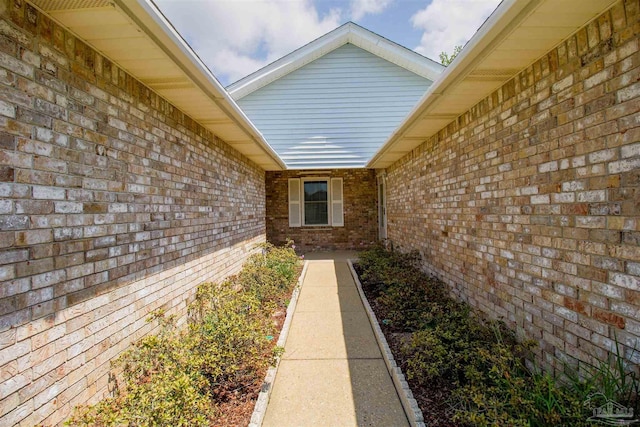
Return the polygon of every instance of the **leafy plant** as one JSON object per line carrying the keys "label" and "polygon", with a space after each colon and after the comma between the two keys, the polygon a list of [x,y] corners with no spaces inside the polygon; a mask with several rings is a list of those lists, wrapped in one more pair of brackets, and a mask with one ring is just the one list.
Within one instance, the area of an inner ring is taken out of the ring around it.
{"label": "leafy plant", "polygon": [[448,52],[442,51],[439,55],[440,61],[442,65],[448,66],[458,55],[462,50],[462,46],[460,45],[455,45],[453,51],[451,54],[446,53]]}
{"label": "leafy plant", "polygon": [[531,361],[536,342],[517,340],[515,334],[500,322],[486,320],[467,305],[451,299],[445,284],[427,276],[419,270],[419,255],[416,251],[408,254],[387,251],[380,247],[360,253],[357,269],[366,292],[375,300],[379,316],[391,325],[394,332],[410,333],[410,339],[406,339],[400,347],[400,360],[410,383],[419,387],[447,385],[454,387],[448,403],[456,409],[453,420],[464,425],[491,426],[586,426],[591,412],[583,403],[597,392],[605,400],[612,400],[638,411],[638,396],[640,384],[637,373],[626,364],[620,343],[616,339],[615,351],[608,360],[595,365],[580,363],[577,372],[565,366],[565,378],[556,378],[536,368],[532,371],[527,369],[526,360]]}
{"label": "leafy plant", "polygon": [[191,335],[176,331],[173,317],[164,317],[163,312],[156,312],[149,320],[158,320],[160,324],[160,334],[145,337],[120,356],[112,365],[121,372],[123,387],[117,389],[114,397],[105,399],[92,407],[84,407],[77,410],[67,424],[72,425],[103,426],[131,425],[149,426],[173,424],[179,426],[207,426],[215,413],[215,407],[211,404],[208,381],[198,369],[200,357],[191,353]]}
{"label": "leafy plant", "polygon": [[209,295],[211,306],[200,320],[189,325],[192,339],[190,352],[199,356],[200,371],[206,376],[218,395],[241,386],[244,382],[253,382],[258,378],[257,374],[271,362],[271,358],[265,358],[271,345],[265,337],[274,333],[274,327],[269,317],[270,313],[263,310],[257,297],[250,293],[242,292],[232,289],[228,281],[219,286],[209,284],[201,286],[201,290],[206,289]]}
{"label": "leafy plant", "polygon": [[278,248],[264,244],[260,253],[251,256],[241,272],[220,284],[206,283],[199,286],[194,300],[188,307],[187,328],[176,328],[176,319],[160,311],[153,313],[148,320],[158,322],[159,333],[142,338],[112,363],[121,380],[113,396],[91,406],[77,408],[67,425],[98,426],[155,426],[162,425],[185,426],[207,426],[212,424],[217,414],[217,404],[227,399],[229,395],[257,383],[265,370],[283,351],[271,341],[276,331],[271,316],[275,308],[284,306],[292,290],[299,268],[299,260],[292,247]]}
{"label": "leafy plant", "polygon": [[[575,367],[565,364],[564,371],[564,380],[571,392],[580,398],[583,402],[587,402],[594,407],[609,401],[614,401],[625,405],[634,409],[635,414],[640,410],[640,378],[637,372],[627,365],[620,343],[616,336],[614,340],[615,346],[615,351],[609,353],[607,360],[594,364],[582,361]],[[633,348],[630,352],[634,353],[638,350]]]}
{"label": "leafy plant", "polygon": [[293,242],[290,241],[287,246],[279,248],[267,243],[261,246],[262,253],[255,254],[250,257],[245,264],[243,269],[235,279],[235,281],[243,290],[256,296],[260,302],[267,304],[285,305],[283,301],[279,301],[279,297],[283,291],[289,288],[297,273],[297,267],[299,263],[299,259],[293,249]]}

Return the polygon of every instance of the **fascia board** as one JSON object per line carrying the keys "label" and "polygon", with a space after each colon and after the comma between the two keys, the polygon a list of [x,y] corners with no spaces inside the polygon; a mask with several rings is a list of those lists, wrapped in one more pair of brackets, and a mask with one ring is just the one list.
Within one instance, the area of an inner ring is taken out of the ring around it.
{"label": "fascia board", "polygon": [[[542,0],[503,0],[494,12],[468,43],[452,63],[429,88],[425,94],[406,118],[393,133],[367,164],[367,168],[379,168],[378,163],[382,163],[382,157],[397,143],[413,124],[430,112],[431,108],[441,96],[445,96],[448,90],[467,75],[471,73],[485,51],[500,41],[498,37],[509,28],[516,27],[527,14],[525,10],[530,10]],[[516,20],[519,15],[520,19]]]}
{"label": "fascia board", "polygon": [[113,0],[117,7],[121,10],[166,53],[177,66],[225,113],[234,124],[242,129],[252,141],[258,145],[278,166],[282,170],[287,168],[284,163],[266,141],[260,132],[252,123],[211,72],[164,17],[151,0]]}
{"label": "fascia board", "polygon": [[[368,168],[379,168],[394,162],[399,158],[399,151],[396,147],[415,124],[433,114],[438,115],[437,104],[441,97],[446,97],[454,92],[457,85],[464,82],[465,78],[476,70],[483,60],[514,32],[522,26],[526,26],[529,19],[540,7],[554,8],[557,4],[552,0],[504,0],[473,37],[454,61],[428,90],[412,111],[367,164]],[[590,16],[594,18],[616,2],[613,0],[603,0],[590,3],[590,11],[587,16],[580,17],[576,22],[575,18],[565,32],[556,32],[552,41],[557,45],[587,23],[582,21]],[[532,50],[529,58],[524,58],[522,67],[517,70],[503,67],[505,82],[539,59],[541,55],[538,50]],[[584,14],[583,0],[564,0],[563,7],[567,10],[575,10],[577,17]],[[479,99],[469,99],[468,105],[456,112],[458,117],[491,92],[487,93],[482,93]],[[424,141],[438,131],[422,135]],[[525,49],[527,40],[523,40],[523,49]],[[533,44],[538,40],[531,40]],[[496,60],[494,64],[501,63]],[[414,134],[411,139],[416,139]]]}

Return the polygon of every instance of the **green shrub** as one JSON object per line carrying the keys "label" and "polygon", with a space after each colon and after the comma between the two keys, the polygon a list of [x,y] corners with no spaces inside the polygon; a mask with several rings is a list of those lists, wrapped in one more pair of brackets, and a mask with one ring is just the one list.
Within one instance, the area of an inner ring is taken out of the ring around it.
{"label": "green shrub", "polygon": [[382,246],[377,246],[372,249],[359,253],[358,267],[363,284],[368,290],[372,292],[374,297],[385,291],[390,285],[399,283],[412,284],[425,277],[418,270],[419,255],[416,251],[408,254],[403,254],[395,252],[388,252]]}
{"label": "green shrub", "polygon": [[284,291],[290,288],[298,273],[299,257],[294,253],[292,241],[286,247],[276,247],[270,244],[266,244],[262,245],[262,253],[256,254],[249,257],[242,270],[234,280],[243,290],[256,296],[261,303],[272,304],[283,306],[284,302],[278,300]]}
{"label": "green shrub", "polygon": [[266,336],[274,334],[274,325],[270,318],[271,312],[266,312],[257,297],[253,294],[232,289],[232,282],[228,281],[220,285],[208,283],[200,286],[198,303],[207,298],[209,306],[197,320],[190,322],[189,332],[192,337],[189,343],[191,353],[197,356],[200,366],[200,371],[209,381],[212,387],[219,389],[217,393],[223,393],[229,389],[234,389],[246,382],[252,382],[258,379],[257,374],[271,363],[272,359],[267,355],[271,345]]}
{"label": "green shrub", "polygon": [[589,426],[590,407],[583,405],[595,393],[607,399],[638,410],[638,394],[640,387],[637,374],[628,367],[616,340],[616,354],[609,360],[596,365],[579,364],[579,371],[573,372],[567,365],[565,382],[537,370],[532,372],[526,368],[525,360],[532,360],[533,341],[519,341],[502,323],[484,320],[466,304],[457,302],[450,298],[447,287],[441,282],[428,277],[419,270],[419,255],[415,252],[405,255],[378,247],[360,254],[357,268],[364,288],[370,298],[374,298],[382,318],[388,321],[395,332],[411,332],[411,337],[401,345],[400,354],[405,372],[411,383],[421,386],[437,387],[445,383],[453,388],[449,404],[456,409],[454,421],[475,426]]}
{"label": "green shrub", "polygon": [[386,287],[384,291],[380,293],[376,301],[381,307],[384,312],[384,317],[392,322],[392,324],[396,327],[408,330],[415,330],[424,322],[428,322],[430,304],[422,287],[416,286],[406,283],[392,283]]}
{"label": "green shrub", "polygon": [[210,426],[217,415],[217,403],[224,401],[230,393],[260,381],[265,369],[283,350],[274,346],[270,339],[276,332],[271,316],[275,308],[284,306],[294,285],[299,269],[299,259],[290,245],[284,249],[263,244],[262,253],[252,255],[239,274],[220,284],[206,283],[199,286],[194,301],[188,306],[188,323],[186,328],[177,329],[173,317],[165,317],[161,311],[155,313],[149,320],[158,322],[159,333],[143,338],[122,354],[113,364],[121,379],[113,397],[105,399],[93,406],[77,408],[67,425],[98,426],[157,426],[161,425],[184,426]]}
{"label": "green shrub", "polygon": [[385,316],[394,326],[402,329],[415,330],[432,323],[433,318],[437,316],[437,312],[450,302],[446,288],[443,284],[432,279],[418,269],[420,257],[418,252],[403,254],[396,252],[389,252],[380,246],[360,253],[357,268],[363,285],[369,296],[376,299]]}
{"label": "green shrub", "polygon": [[114,362],[114,368],[121,370],[123,387],[117,389],[114,397],[105,399],[93,406],[79,408],[66,424],[73,425],[98,426],[118,426],[122,425],[149,426],[167,425],[186,426],[207,426],[215,413],[209,394],[209,384],[199,368],[200,357],[191,353],[191,342],[193,337],[187,333],[176,331],[173,319],[164,317],[159,311],[148,320],[158,319],[160,323],[160,331],[158,335],[147,336],[135,344]]}
{"label": "green shrub", "polygon": [[527,370],[520,356],[529,350],[530,344],[525,345],[513,344],[507,345],[503,342],[494,342],[488,347],[479,349],[475,359],[465,372],[465,383],[454,392],[452,399],[461,409],[455,416],[456,420],[480,426],[509,426],[513,425],[534,426],[578,426],[588,418],[589,414],[585,412],[581,401],[561,387],[552,376],[545,373],[532,373]]}
{"label": "green shrub", "polygon": [[407,361],[406,371],[408,378],[415,379],[417,383],[423,385],[436,380],[443,380],[460,385],[466,384],[469,380],[467,376],[472,368],[482,368],[475,365],[481,362],[478,358],[478,353],[491,344],[492,334],[491,329],[470,316],[468,307],[458,304],[448,304],[449,310],[433,319],[434,326],[421,329],[413,333],[410,342],[404,345],[401,350]]}

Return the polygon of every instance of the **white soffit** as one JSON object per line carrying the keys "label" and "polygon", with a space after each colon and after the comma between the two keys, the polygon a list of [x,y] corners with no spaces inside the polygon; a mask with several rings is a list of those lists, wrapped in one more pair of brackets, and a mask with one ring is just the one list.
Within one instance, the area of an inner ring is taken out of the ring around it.
{"label": "white soffit", "polygon": [[231,96],[236,100],[240,99],[342,46],[349,43],[379,57],[429,80],[433,81],[437,79],[444,69],[442,65],[434,61],[372,32],[352,22],[348,22],[304,46],[257,71],[228,86],[227,89]]}
{"label": "white soffit", "polygon": [[503,0],[454,61],[431,86],[415,108],[368,163],[369,168],[386,168],[428,139],[545,54],[614,4],[616,0]]}
{"label": "white soffit", "polygon": [[212,74],[159,11],[151,0],[30,0],[34,5],[120,67],[149,87],[217,136],[266,170],[281,170],[285,167],[283,162]]}

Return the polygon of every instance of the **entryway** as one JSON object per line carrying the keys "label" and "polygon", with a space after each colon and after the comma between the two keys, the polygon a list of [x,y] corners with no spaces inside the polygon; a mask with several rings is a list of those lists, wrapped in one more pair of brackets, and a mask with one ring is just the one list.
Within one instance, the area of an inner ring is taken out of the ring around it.
{"label": "entryway", "polygon": [[386,204],[386,176],[383,174],[377,176],[378,196],[378,208],[379,230],[379,240],[382,241],[387,238],[387,227]]}

